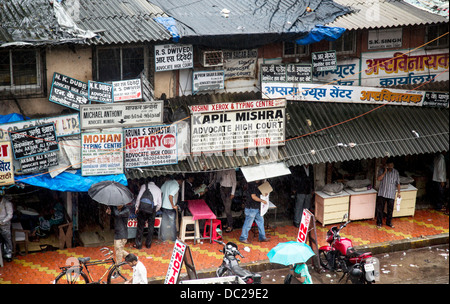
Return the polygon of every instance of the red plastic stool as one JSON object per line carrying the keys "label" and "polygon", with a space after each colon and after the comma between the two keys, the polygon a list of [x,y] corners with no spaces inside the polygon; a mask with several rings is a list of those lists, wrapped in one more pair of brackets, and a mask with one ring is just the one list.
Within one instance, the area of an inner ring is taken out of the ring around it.
{"label": "red plastic stool", "polygon": [[[222,231],[222,226],[221,221],[217,219],[213,219],[212,222],[212,240],[215,240],[222,239],[222,236],[217,234],[217,232],[216,230],[218,226]],[[203,234],[203,238],[210,237],[210,230],[206,228],[211,228],[211,220],[206,220],[205,223]]]}

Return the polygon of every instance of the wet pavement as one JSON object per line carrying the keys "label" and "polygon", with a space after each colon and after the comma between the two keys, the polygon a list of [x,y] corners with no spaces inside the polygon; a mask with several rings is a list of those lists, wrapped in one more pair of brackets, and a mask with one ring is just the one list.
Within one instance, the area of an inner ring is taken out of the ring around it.
{"label": "wet pavement", "polygon": [[[380,229],[376,227],[375,220],[365,220],[352,222],[342,231],[340,235],[350,238],[356,248],[369,249],[375,253],[380,253],[387,270],[393,273],[401,268],[384,261],[383,253],[388,253],[390,258],[395,250],[400,252],[405,241],[409,244],[411,248],[438,245],[433,242],[448,243],[449,216],[431,209],[416,210],[414,217],[401,217],[393,219],[394,228],[384,227]],[[91,257],[91,259],[101,259],[103,256],[99,250],[101,247],[78,247],[61,250],[29,253],[23,256],[19,255],[14,258],[12,262],[5,262],[4,267],[0,267],[0,284],[50,284],[59,273],[59,266],[64,266],[68,258],[75,257]],[[277,226],[273,232],[269,232],[270,241],[264,243],[258,242],[257,237],[250,232],[250,245],[241,244],[238,240],[242,229],[236,229],[232,232],[224,235],[224,240],[236,242],[245,257],[241,262],[251,268],[259,266],[260,271],[266,270],[268,264],[267,253],[280,242],[295,240],[299,229],[289,224]],[[148,273],[149,281],[158,283],[164,279],[170,260],[174,244],[173,242],[159,243],[154,242],[149,250],[145,248],[138,250],[132,247],[133,242],[129,241],[125,249],[129,252],[136,254],[146,267]],[[197,273],[209,274],[213,273],[221,263],[223,255],[218,251],[222,247],[215,243],[204,242],[195,244],[191,241],[186,241],[190,248]],[[332,225],[322,226],[317,221],[316,225],[318,242],[319,246],[325,245],[325,236],[327,231]],[[106,270],[106,266],[97,266],[93,269],[93,277],[100,277]],[[125,270],[126,273],[131,274],[131,270]],[[242,249],[247,246],[248,252]],[[112,243],[109,248],[113,249]],[[407,265],[415,263],[411,262]]]}

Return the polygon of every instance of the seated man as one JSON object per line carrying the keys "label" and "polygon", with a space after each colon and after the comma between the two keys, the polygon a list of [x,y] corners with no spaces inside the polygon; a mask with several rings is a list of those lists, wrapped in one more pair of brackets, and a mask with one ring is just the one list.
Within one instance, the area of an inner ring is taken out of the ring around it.
{"label": "seated man", "polygon": [[44,212],[39,218],[39,225],[32,231],[30,235],[35,241],[39,241],[39,237],[44,237],[48,235],[52,226],[62,224],[64,221],[64,215],[65,211],[63,206],[58,200],[53,207],[49,212]]}

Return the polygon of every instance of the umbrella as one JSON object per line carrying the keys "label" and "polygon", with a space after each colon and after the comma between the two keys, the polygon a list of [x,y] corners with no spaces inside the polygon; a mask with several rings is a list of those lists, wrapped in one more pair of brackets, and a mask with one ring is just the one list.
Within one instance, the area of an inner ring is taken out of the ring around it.
{"label": "umbrella", "polygon": [[134,196],[132,192],[125,186],[117,182],[107,180],[109,181],[102,181],[92,185],[88,191],[88,195],[94,200],[102,204],[113,206],[125,205],[133,200]]}
{"label": "umbrella", "polygon": [[299,263],[304,263],[310,258],[315,255],[314,251],[312,250],[310,246],[304,243],[293,241],[288,242],[280,243],[269,251],[267,255],[270,262],[285,265],[291,265]]}

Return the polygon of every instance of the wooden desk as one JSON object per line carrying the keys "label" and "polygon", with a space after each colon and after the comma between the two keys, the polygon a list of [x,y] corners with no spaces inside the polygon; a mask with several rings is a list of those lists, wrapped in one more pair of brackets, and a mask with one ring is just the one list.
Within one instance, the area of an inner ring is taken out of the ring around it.
{"label": "wooden desk", "polygon": [[349,199],[350,195],[346,192],[342,190],[342,194],[330,196],[321,191],[315,191],[315,218],[324,226],[328,224],[338,223],[342,222],[343,217],[345,213],[348,213],[349,205]]}
{"label": "wooden desk", "polygon": [[214,214],[206,203],[203,199],[198,199],[200,200],[188,200],[188,208],[193,217],[193,220],[197,221],[203,219],[208,220],[208,218],[211,222],[210,230],[210,236],[211,237],[207,238],[200,237],[200,239],[209,239],[211,244],[212,242],[212,223],[215,218],[216,220],[216,215]]}
{"label": "wooden desk", "polygon": [[350,189],[344,190],[350,195],[349,204],[349,220],[373,219],[375,216],[375,209],[376,205],[377,191],[373,189],[362,191],[354,191]]}
{"label": "wooden desk", "polygon": [[[414,216],[415,213],[416,199],[418,189],[413,186],[409,184],[406,188],[401,188],[400,190],[401,198],[402,198],[400,206],[400,211],[397,211],[396,202],[396,198],[394,201],[394,206],[393,217]],[[397,193],[396,191],[396,196],[394,197],[397,197]]]}

